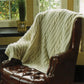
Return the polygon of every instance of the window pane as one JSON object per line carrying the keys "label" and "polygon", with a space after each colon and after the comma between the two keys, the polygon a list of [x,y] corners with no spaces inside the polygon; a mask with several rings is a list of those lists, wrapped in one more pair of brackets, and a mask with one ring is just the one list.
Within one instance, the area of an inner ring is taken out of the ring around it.
{"label": "window pane", "polygon": [[11,19],[14,20],[18,19],[19,15],[18,9],[18,5],[17,0],[0,0],[0,20],[7,20]]}
{"label": "window pane", "polygon": [[61,0],[40,0],[40,11],[44,11],[50,9],[54,9],[61,8]]}
{"label": "window pane", "polygon": [[10,19],[9,18],[9,1],[0,1],[0,20]]}

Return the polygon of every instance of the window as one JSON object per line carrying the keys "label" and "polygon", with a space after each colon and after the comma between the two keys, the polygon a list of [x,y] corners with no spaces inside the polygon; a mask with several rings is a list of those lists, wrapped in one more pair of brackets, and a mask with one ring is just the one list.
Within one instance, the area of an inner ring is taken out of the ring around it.
{"label": "window", "polygon": [[17,22],[15,21],[19,19],[19,13],[17,0],[0,0],[0,28],[7,27],[17,27]]}
{"label": "window", "polygon": [[0,0],[0,20],[12,20],[10,19],[14,20],[18,19],[19,15],[18,9],[18,5],[17,0]]}
{"label": "window", "polygon": [[40,11],[44,11],[50,9],[54,9],[61,8],[61,0],[40,0]]}
{"label": "window", "polygon": [[63,8],[67,9],[67,0],[33,0],[33,14],[34,12],[33,17],[35,17],[38,12],[41,12],[46,10],[54,8],[52,9]]}

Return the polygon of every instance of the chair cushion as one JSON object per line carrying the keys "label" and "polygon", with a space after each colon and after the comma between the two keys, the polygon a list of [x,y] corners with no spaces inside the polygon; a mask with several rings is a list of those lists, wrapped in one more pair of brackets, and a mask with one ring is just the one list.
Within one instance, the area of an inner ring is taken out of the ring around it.
{"label": "chair cushion", "polygon": [[2,75],[3,76],[1,76],[5,83],[7,83],[11,84],[9,83],[20,84],[18,83],[23,84],[32,84],[30,83],[34,82],[34,84],[40,83],[41,84],[46,84],[46,80],[47,76],[43,73],[35,69],[27,67],[28,66],[18,65],[20,66],[16,65],[18,66],[14,66],[6,67],[1,69]]}
{"label": "chair cushion", "polygon": [[35,84],[46,84],[46,79],[45,81],[46,75],[45,74],[35,69],[33,69],[27,68],[29,69],[25,71],[23,76],[20,81],[21,83],[22,84],[26,84],[30,83],[31,84],[33,81],[34,83]]}

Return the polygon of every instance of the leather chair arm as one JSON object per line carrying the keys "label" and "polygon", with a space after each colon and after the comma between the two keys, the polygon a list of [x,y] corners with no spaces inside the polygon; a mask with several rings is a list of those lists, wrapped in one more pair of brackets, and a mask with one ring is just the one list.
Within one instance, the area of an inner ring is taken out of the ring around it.
{"label": "leather chair arm", "polygon": [[51,57],[50,59],[50,63],[49,68],[47,74],[48,76],[52,76],[53,78],[54,74],[53,74],[57,65],[63,63],[64,62],[71,61],[75,62],[76,56],[75,55],[77,54],[74,49],[71,49],[67,51],[67,52],[56,55]]}
{"label": "leather chair arm", "polygon": [[67,51],[67,52],[56,55],[52,57],[50,61],[53,62],[54,62],[54,60],[58,61],[55,63],[62,63],[66,61],[73,60],[75,57],[76,53],[74,49],[71,49]]}

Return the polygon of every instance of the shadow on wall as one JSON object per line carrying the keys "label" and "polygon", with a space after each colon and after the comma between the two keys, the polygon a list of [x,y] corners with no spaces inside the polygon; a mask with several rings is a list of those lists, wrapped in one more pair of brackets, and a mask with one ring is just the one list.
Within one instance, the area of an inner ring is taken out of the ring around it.
{"label": "shadow on wall", "polygon": [[76,65],[75,74],[75,82],[82,82],[83,84],[84,80],[84,65]]}

